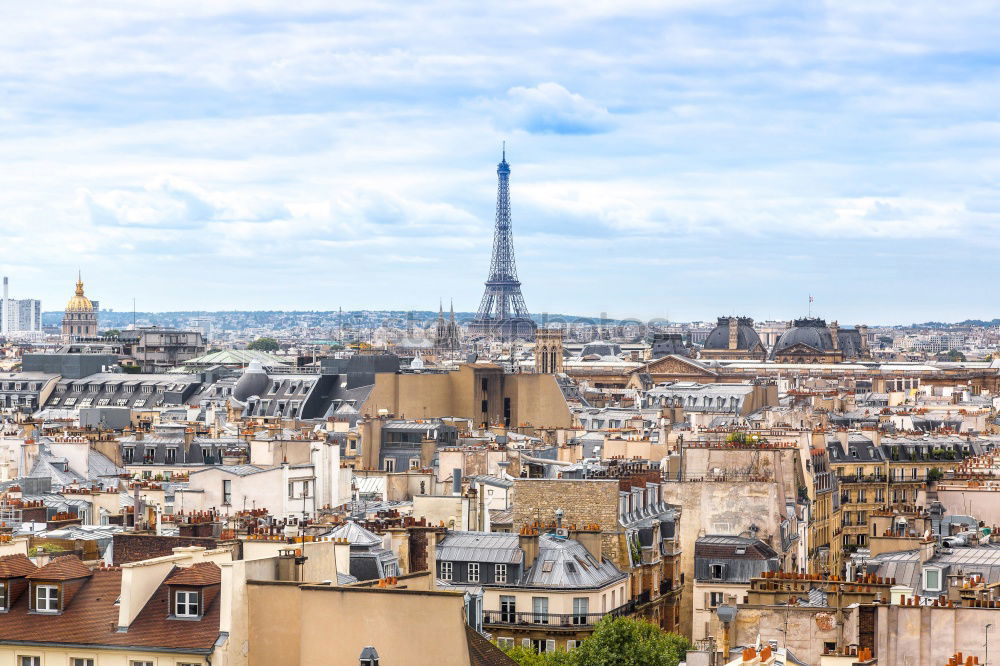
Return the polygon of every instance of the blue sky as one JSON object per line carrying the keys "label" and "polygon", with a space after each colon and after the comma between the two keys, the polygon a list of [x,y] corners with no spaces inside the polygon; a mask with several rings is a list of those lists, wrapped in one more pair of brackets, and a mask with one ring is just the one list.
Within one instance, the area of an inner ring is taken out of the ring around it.
{"label": "blue sky", "polygon": [[81,267],[89,293],[106,307],[144,309],[433,309],[441,296],[463,311],[476,309],[488,266],[500,141],[508,140],[516,252],[530,311],[692,320],[739,312],[761,319],[800,316],[811,292],[816,312],[845,323],[898,323],[1000,316],[996,295],[1000,217],[1000,15],[994,2],[760,1],[695,0],[462,3],[175,1],[170,3],[50,2],[43,13],[25,2],[5,6],[6,29],[0,37],[0,225],[5,247],[0,262],[16,296],[42,298],[45,309],[61,308]]}

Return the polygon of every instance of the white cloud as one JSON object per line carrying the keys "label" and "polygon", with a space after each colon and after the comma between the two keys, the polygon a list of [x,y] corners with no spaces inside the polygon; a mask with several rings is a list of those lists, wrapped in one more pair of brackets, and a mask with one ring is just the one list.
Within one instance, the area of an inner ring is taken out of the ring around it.
{"label": "white cloud", "polygon": [[531,133],[543,133],[577,135],[582,134],[595,134],[609,131],[613,126],[612,118],[607,109],[553,82],[545,82],[533,87],[516,86],[509,89],[505,99],[492,101],[490,105],[494,109],[497,125],[507,129],[521,129]]}

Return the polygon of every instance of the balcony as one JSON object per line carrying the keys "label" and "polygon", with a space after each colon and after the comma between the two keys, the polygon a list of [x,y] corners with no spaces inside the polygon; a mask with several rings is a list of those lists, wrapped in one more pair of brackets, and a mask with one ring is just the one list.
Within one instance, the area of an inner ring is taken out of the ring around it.
{"label": "balcony", "polygon": [[607,616],[616,617],[630,613],[635,607],[635,603],[631,602],[606,613],[566,614],[523,612],[488,610],[483,611],[483,625],[519,626],[525,628],[539,628],[557,630],[575,630],[592,628],[602,619]]}
{"label": "balcony", "polygon": [[854,475],[838,475],[838,482],[842,484],[857,484],[886,483],[887,477],[880,475],[864,475],[860,476]]}

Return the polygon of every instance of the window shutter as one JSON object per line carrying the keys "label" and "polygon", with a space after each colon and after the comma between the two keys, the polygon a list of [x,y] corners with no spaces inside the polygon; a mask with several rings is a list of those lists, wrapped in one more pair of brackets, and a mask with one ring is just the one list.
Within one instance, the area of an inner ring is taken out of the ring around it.
{"label": "window shutter", "polygon": [[710,592],[706,592],[704,595],[704,604],[703,608],[707,610],[711,608]]}

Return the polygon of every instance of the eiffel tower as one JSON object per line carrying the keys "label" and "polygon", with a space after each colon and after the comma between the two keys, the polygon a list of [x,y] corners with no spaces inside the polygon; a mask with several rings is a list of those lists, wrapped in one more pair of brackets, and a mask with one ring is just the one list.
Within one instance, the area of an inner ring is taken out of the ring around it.
{"label": "eiffel tower", "polygon": [[536,327],[527,310],[521,291],[521,284],[517,276],[511,230],[509,188],[510,167],[505,158],[505,145],[502,160],[497,167],[498,187],[495,230],[489,276],[485,284],[485,292],[476,316],[469,326],[470,335],[507,341],[519,338],[529,340],[534,338]]}

